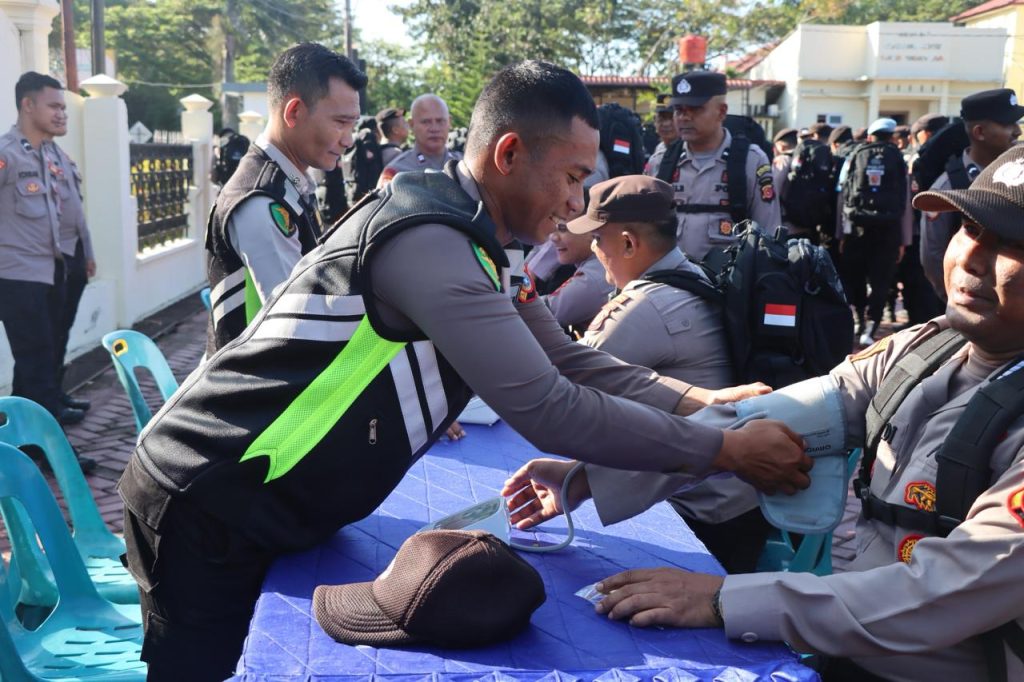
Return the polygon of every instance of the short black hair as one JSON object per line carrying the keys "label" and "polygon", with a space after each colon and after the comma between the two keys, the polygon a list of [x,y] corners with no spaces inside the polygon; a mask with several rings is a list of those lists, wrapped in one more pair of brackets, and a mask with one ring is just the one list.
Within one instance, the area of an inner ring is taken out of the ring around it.
{"label": "short black hair", "polygon": [[64,89],[63,85],[53,77],[33,71],[28,71],[21,75],[15,86],[16,109],[20,112],[22,99],[34,93],[39,92],[46,88],[52,88],[60,90]]}
{"label": "short black hair", "polygon": [[381,133],[386,137],[390,137],[392,133],[402,119],[402,116],[390,116],[379,123]]}
{"label": "short black hair", "polygon": [[896,134],[894,132],[882,131],[876,131],[870,135],[874,137],[879,141],[887,142],[892,140]]}
{"label": "short black hair", "polygon": [[466,149],[467,156],[471,156],[483,150],[500,135],[512,131],[517,132],[528,144],[545,136],[559,134],[569,129],[574,118],[578,117],[595,130],[599,129],[597,109],[592,97],[578,76],[566,69],[544,61],[528,60],[509,65],[498,72],[482,91],[472,113]]}
{"label": "short black hair", "polygon": [[666,253],[676,246],[678,241],[677,234],[678,222],[675,216],[657,223],[645,222],[626,223],[622,228],[635,232],[647,238],[652,238]]}
{"label": "short black hair", "polygon": [[328,93],[330,78],[339,78],[355,90],[364,89],[368,80],[366,75],[348,58],[317,43],[303,42],[288,48],[276,58],[270,69],[267,84],[269,104],[275,109],[291,94],[297,95],[307,107],[312,107]]}

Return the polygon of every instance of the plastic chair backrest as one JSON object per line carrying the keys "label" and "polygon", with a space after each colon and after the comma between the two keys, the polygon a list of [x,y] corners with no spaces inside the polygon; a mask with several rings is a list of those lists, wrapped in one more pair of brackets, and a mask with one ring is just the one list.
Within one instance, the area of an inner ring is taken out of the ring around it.
{"label": "plastic chair backrest", "polygon": [[136,422],[137,429],[140,433],[152,417],[152,413],[143,395],[135,373],[135,368],[143,367],[153,375],[162,398],[164,402],[177,390],[178,384],[163,354],[152,340],[144,334],[131,330],[116,330],[105,335],[101,342],[110,354],[119,378],[128,395]]}
{"label": "plastic chair backrest", "polygon": [[[67,664],[60,667],[73,668],[71,658],[76,655],[88,656],[89,637],[98,632],[115,633],[114,637],[107,636],[103,644],[104,661],[115,665],[138,660],[141,629],[100,596],[89,577],[83,560],[70,534],[54,497],[35,463],[21,451],[6,443],[0,443],[0,498],[8,508],[20,507],[22,515],[38,537],[49,563],[60,596],[53,610],[35,630],[26,630],[17,618],[12,603],[0,598],[0,619],[3,625],[0,635],[0,675],[5,681],[41,679],[27,669],[22,658],[50,660],[42,673],[47,678],[57,677],[60,673],[53,669],[53,662],[66,657]],[[111,670],[111,677],[125,677],[120,670]],[[6,584],[6,576],[0,564],[0,576]],[[69,632],[78,634],[71,639],[66,636]],[[19,652],[18,641],[23,642]]]}
{"label": "plastic chair backrest", "polygon": [[205,306],[207,310],[210,310],[212,305],[211,302],[211,287],[204,287],[200,292],[200,297]]}

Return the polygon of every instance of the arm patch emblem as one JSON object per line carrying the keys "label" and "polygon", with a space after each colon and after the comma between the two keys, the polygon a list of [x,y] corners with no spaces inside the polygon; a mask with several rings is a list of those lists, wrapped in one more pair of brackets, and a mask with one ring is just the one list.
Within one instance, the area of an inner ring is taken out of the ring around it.
{"label": "arm patch emblem", "polygon": [[276,202],[272,202],[269,207],[270,213],[275,226],[278,228],[285,237],[290,237],[295,234],[296,228],[292,223],[290,214],[284,206]]}

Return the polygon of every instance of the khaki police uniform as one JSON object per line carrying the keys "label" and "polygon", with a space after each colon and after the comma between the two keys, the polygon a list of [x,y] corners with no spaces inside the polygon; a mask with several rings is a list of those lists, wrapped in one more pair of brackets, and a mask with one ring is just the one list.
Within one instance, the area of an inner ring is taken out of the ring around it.
{"label": "khaki police uniform", "polygon": [[13,394],[35,400],[56,415],[60,412],[56,345],[64,286],[64,257],[61,251],[61,220],[62,196],[68,192],[68,186],[58,180],[61,171],[67,173],[61,158],[35,147],[13,126],[0,140],[0,314],[15,362],[12,389]]}
{"label": "khaki police uniform", "polygon": [[461,154],[447,149],[440,156],[430,156],[421,151],[416,143],[412,148],[397,155],[389,162],[385,166],[382,172],[377,186],[381,187],[389,182],[399,173],[408,171],[425,170],[442,170],[449,160],[458,160],[462,158]]}
{"label": "khaki police uniform", "polygon": [[[807,573],[769,573],[727,576],[722,591],[722,608],[727,636],[750,642],[767,639],[786,641],[799,650],[847,657],[874,674],[893,680],[983,680],[987,677],[985,660],[976,636],[1014,619],[1024,623],[1024,474],[1024,420],[1016,420],[992,453],[992,486],[976,500],[965,521],[946,537],[925,537],[919,532],[859,518],[856,555],[846,572],[823,577]],[[936,452],[976,391],[1007,366],[984,363],[968,344],[909,394],[892,419],[892,436],[879,444],[870,490],[887,503],[926,510],[935,509]],[[864,415],[880,384],[907,352],[949,325],[942,317],[886,338],[843,362],[830,373],[840,388],[851,446],[862,446],[865,434]],[[672,478],[633,474],[626,483],[620,472],[588,466],[588,478],[602,522],[611,523],[633,515],[674,489]],[[1008,679],[1024,679],[1024,666],[1016,656],[1007,653]]]}
{"label": "khaki police uniform", "polygon": [[[952,237],[960,227],[962,215],[955,212],[944,212],[940,213],[922,212],[920,226],[920,259],[925,275],[938,296],[945,302],[946,298],[943,271],[943,260],[946,249]],[[973,161],[966,150],[962,154],[963,163],[969,178],[973,180],[985,168]],[[948,173],[944,171],[929,189],[933,191],[943,191],[953,189]]]}
{"label": "khaki police uniform", "polygon": [[604,268],[594,255],[590,255],[587,259],[577,265],[576,271],[556,290],[542,298],[560,325],[564,327],[571,326],[580,330],[585,330],[605,304],[614,290],[614,286],[608,282]]}
{"label": "khaki police uniform", "polygon": [[644,167],[643,173],[648,176],[652,177],[656,177],[663,157],[667,150],[666,145],[662,142],[659,141]]}
{"label": "khaki police uniform", "polygon": [[[726,170],[727,153],[732,141],[732,133],[723,128],[724,138],[718,148],[709,154],[692,154],[686,145],[671,179],[677,204],[716,204],[722,206],[722,211],[711,213],[678,213],[678,238],[681,249],[692,258],[700,260],[713,248],[725,248],[736,240],[732,234],[733,220],[729,212],[728,177]],[[745,166],[747,213],[749,218],[767,230],[772,230],[781,224],[780,207],[773,182],[771,163],[763,151],[755,145],[750,145]]]}

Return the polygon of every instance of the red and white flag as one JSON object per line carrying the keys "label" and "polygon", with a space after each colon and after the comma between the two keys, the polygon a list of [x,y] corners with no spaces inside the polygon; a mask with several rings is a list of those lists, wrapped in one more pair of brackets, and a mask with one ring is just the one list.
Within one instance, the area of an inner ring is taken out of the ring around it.
{"label": "red and white flag", "polygon": [[773,326],[792,327],[796,326],[797,305],[772,304],[765,304],[764,317],[764,324]]}
{"label": "red and white flag", "polygon": [[628,140],[616,139],[613,140],[613,151],[617,153],[628,154],[630,153],[631,146]]}

